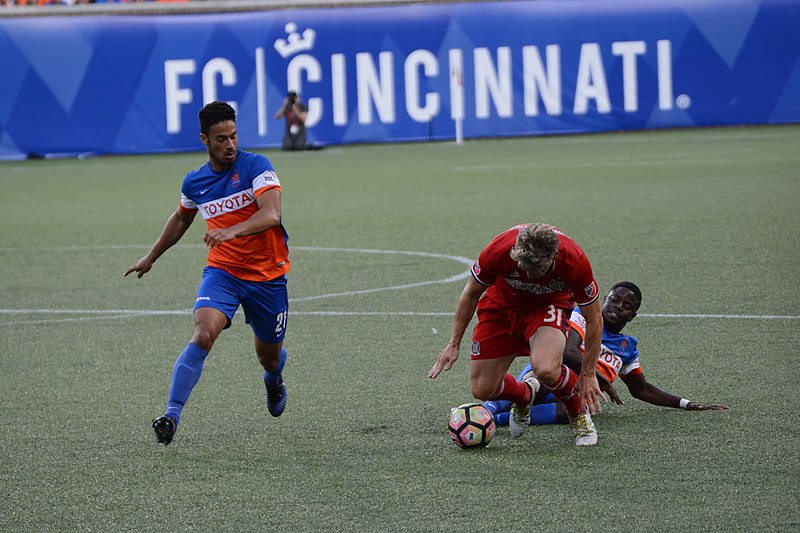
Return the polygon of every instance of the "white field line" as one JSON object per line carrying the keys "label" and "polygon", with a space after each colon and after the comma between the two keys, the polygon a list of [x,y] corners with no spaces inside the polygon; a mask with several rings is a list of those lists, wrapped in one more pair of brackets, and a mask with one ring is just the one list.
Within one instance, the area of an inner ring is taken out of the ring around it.
{"label": "white field line", "polygon": [[[0,327],[86,321],[174,315],[191,315],[192,309],[174,310],[109,310],[87,309],[0,309],[0,316],[5,315],[80,315],[82,316],[32,320],[14,320],[7,322],[0,322]],[[290,311],[291,316],[374,317],[400,316],[405,317],[451,317],[453,312],[380,311]],[[647,318],[698,319],[728,319],[751,320],[795,320],[800,319],[799,315],[744,315],[722,314],[646,314],[642,313],[636,316]]]}
{"label": "white field line", "polygon": [[781,319],[800,319],[800,315],[745,315],[723,314],[637,314],[637,317],[666,318],[686,318],[709,319],[764,319],[768,320]]}
{"label": "white field line", "polygon": [[[630,135],[623,133],[617,135],[610,134],[598,136],[594,135],[559,135],[540,137],[536,137],[536,142],[545,142],[552,144],[653,144],[653,137]],[[723,133],[712,133],[704,129],[697,129],[693,130],[683,130],[680,135],[681,142],[685,142],[689,137],[697,137],[703,140],[726,141],[734,140],[738,141],[768,139],[776,138],[775,134],[756,131],[730,131],[729,134]],[[793,131],[780,133],[786,138],[800,138],[798,134]],[[516,142],[523,143],[532,138],[516,138],[503,141],[508,142]],[[665,144],[671,142],[677,142],[673,139],[659,139],[656,141]],[[660,130],[653,130],[654,134]]]}
{"label": "white field line", "polygon": [[[109,310],[93,309],[0,309],[0,315],[60,315],[59,318],[32,320],[15,320],[0,323],[0,327],[22,325],[45,324],[81,321],[102,320],[173,315],[188,315],[192,313],[192,309],[170,310],[113,309]],[[401,285],[325,294],[295,298],[290,298],[290,303],[414,288],[428,285],[449,283],[467,278],[469,274],[468,270],[459,274],[438,280],[431,280]],[[307,247],[298,246],[291,248],[296,250],[320,252],[402,255],[451,260],[468,266],[472,265],[473,260],[465,257],[423,252],[348,248]],[[375,311],[291,311],[291,315],[310,316],[439,316],[447,317],[452,316],[453,312]],[[784,319],[800,319],[798,315],[744,315],[722,314],[643,314],[639,317],[691,319],[750,319],[761,320]],[[103,245],[99,246],[69,246],[26,248],[0,248],[0,252],[9,252],[27,250],[67,251],[80,251],[100,249],[148,249],[148,245]],[[204,245],[176,245],[176,248],[204,248]]]}
{"label": "white field line", "polygon": [[[34,320],[19,320],[0,323],[0,327],[9,326],[129,318],[144,316],[191,314],[193,310],[82,310],[34,309],[0,309],[0,315],[84,315],[79,317],[68,317]],[[470,267],[474,260],[464,257],[424,252],[368,249],[294,246],[292,250],[319,252],[362,254],[380,254],[413,256],[454,261]],[[317,295],[289,299],[290,303],[366,294],[396,290],[403,290],[436,284],[445,284],[464,279],[470,275],[468,269],[459,274],[438,280],[429,280],[407,284]],[[70,246],[15,248],[0,248],[0,252],[31,251],[82,251],[104,249],[149,249],[148,245],[103,245],[99,246]],[[292,315],[311,314],[329,314],[335,316],[347,316],[347,312],[312,312],[293,312]],[[416,316],[413,312],[368,313],[368,315],[393,315]],[[194,244],[177,245],[173,248],[205,248],[204,245]]]}
{"label": "white field line", "polygon": [[[685,164],[704,163],[730,163],[740,161],[752,161],[746,157],[738,158],[690,158],[688,153],[674,153],[668,158],[631,158],[595,159],[582,163],[572,161],[572,165],[586,166],[609,165],[651,165],[655,163],[681,163]],[[487,165],[459,166],[451,167],[452,172],[477,172],[526,169],[531,167],[520,164],[489,164]],[[759,161],[769,161],[778,162],[782,161],[795,162],[800,162],[800,157],[788,156],[771,156],[759,158]],[[543,161],[537,163],[537,167],[556,166],[564,164],[559,161]]]}
{"label": "white field line", "polygon": [[[459,274],[443,279],[418,282],[394,286],[342,292],[295,298],[290,298],[290,303],[297,302],[365,294],[395,290],[401,290],[436,284],[443,284],[465,279],[470,275],[469,269]],[[377,254],[404,255],[451,260],[464,264],[468,267],[472,266],[474,260],[464,257],[422,252],[367,249],[311,247],[294,247],[293,249],[309,251]]]}

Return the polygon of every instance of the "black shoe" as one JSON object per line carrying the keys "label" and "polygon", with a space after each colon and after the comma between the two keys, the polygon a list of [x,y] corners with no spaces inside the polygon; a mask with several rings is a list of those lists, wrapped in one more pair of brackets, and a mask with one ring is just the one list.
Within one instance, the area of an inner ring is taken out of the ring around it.
{"label": "black shoe", "polygon": [[169,445],[173,438],[177,428],[177,422],[175,418],[171,416],[162,416],[153,420],[152,425],[154,431],[158,442],[165,445]]}
{"label": "black shoe", "polygon": [[274,417],[280,416],[284,410],[287,402],[287,391],[282,379],[280,379],[276,385],[271,386],[265,382],[267,391],[266,394],[266,404],[270,414]]}

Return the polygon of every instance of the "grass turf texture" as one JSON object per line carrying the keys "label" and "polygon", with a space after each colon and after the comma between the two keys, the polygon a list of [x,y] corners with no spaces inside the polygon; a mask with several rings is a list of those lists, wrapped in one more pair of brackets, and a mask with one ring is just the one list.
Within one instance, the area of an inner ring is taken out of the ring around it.
{"label": "grass turf texture", "polygon": [[[205,153],[0,163],[0,309],[0,531],[133,530],[415,531],[795,530],[800,526],[796,413],[798,370],[796,335],[800,305],[798,267],[800,126],[786,126],[476,141],[460,146],[449,143],[337,147],[317,153],[268,152],[283,183],[284,220],[293,246],[287,369],[289,405],[280,420],[268,416],[250,331],[240,315],[218,341],[185,412],[175,441],[168,447],[156,446],[149,419],[163,413],[172,365],[192,332],[191,307],[204,259],[201,221],[141,279],[122,279],[122,272],[146,252],[175,206],[183,173],[204,163]],[[356,294],[349,293],[456,277],[493,236],[516,222],[552,222],[575,238],[591,258],[602,292],[623,278],[639,283],[645,295],[641,314],[626,330],[639,338],[645,376],[662,388],[695,401],[728,404],[727,412],[688,412],[659,408],[632,399],[620,382],[623,407],[609,406],[596,420],[601,439],[597,447],[576,449],[566,426],[536,427],[516,441],[502,428],[486,450],[462,451],[446,434],[449,408],[469,400],[467,339],[455,368],[430,382],[425,376],[449,335],[452,311],[464,280]],[[777,319],[662,317],[657,314],[787,315]],[[345,252],[348,248],[420,252],[453,257]]]}

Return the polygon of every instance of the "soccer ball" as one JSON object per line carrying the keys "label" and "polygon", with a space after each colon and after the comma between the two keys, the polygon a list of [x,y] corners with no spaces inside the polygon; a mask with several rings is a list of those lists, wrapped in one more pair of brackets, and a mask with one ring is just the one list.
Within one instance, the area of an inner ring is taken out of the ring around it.
{"label": "soccer ball", "polygon": [[449,422],[449,432],[452,439],[460,448],[486,447],[492,439],[497,428],[492,415],[481,403],[473,402],[463,404],[451,410]]}

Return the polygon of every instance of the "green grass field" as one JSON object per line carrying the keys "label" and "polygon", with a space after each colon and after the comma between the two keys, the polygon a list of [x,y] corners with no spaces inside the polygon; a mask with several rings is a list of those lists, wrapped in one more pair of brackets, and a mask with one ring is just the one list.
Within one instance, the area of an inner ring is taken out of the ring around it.
{"label": "green grass field", "polygon": [[[797,403],[800,362],[796,331],[800,321],[800,125],[476,141],[472,142],[335,147],[315,153],[268,152],[282,181],[284,219],[292,249],[287,379],[290,403],[281,419],[268,416],[251,333],[242,316],[219,338],[170,447],[156,445],[149,422],[164,410],[172,365],[192,333],[191,308],[204,259],[202,220],[142,280],[121,277],[124,270],[145,253],[178,203],[182,175],[205,162],[205,153],[0,163],[0,531],[409,531],[796,531],[800,529]],[[552,222],[578,241],[589,255],[602,290],[625,278],[638,283],[645,294],[640,316],[626,330],[638,339],[647,380],[693,401],[728,404],[728,412],[689,412],[660,408],[636,401],[618,384],[625,406],[610,406],[595,419],[601,437],[597,447],[575,448],[568,426],[536,427],[514,442],[502,428],[487,449],[463,452],[451,442],[445,428],[450,407],[469,400],[467,343],[455,368],[432,381],[425,376],[445,342],[467,265],[493,236],[518,222]]]}

